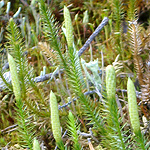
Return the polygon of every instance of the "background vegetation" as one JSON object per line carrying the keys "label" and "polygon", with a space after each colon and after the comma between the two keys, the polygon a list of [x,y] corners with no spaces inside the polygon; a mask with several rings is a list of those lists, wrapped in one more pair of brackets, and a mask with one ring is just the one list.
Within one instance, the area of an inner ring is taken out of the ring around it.
{"label": "background vegetation", "polygon": [[[150,83],[150,2],[142,0],[114,0],[102,1],[90,0],[86,1],[74,0],[65,0],[45,1],[41,0],[35,1],[15,0],[17,1],[0,1],[0,67],[1,65],[0,77],[0,149],[7,149],[55,149],[59,146],[59,149],[115,149],[150,149]],[[104,18],[109,17],[108,23],[90,44],[88,49],[79,57],[77,53]],[[16,69],[11,69],[10,63],[14,65]],[[57,117],[57,104],[58,103],[59,114]],[[14,72],[16,79],[13,78],[12,72]],[[53,122],[58,124],[53,125]]]}

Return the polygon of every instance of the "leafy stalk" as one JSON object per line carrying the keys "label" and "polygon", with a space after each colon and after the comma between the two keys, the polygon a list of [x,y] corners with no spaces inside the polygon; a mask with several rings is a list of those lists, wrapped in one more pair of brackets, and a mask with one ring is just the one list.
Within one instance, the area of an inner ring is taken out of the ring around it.
{"label": "leafy stalk", "polygon": [[26,70],[24,55],[23,56],[24,50],[24,45],[22,41],[22,38],[21,38],[19,30],[16,25],[13,19],[12,18],[9,20],[9,24],[7,28],[8,31],[7,36],[8,41],[9,39],[8,44],[8,46],[6,47],[10,54],[14,57],[18,70],[19,70],[18,75],[19,79],[21,84],[20,84],[22,91],[21,89],[21,93],[23,100],[26,96],[26,92],[25,77],[27,73],[27,68]]}
{"label": "leafy stalk", "polygon": [[19,126],[18,130],[20,134],[19,134],[24,147],[28,147],[28,148],[32,149],[32,134],[31,130],[34,128],[30,127],[29,129],[30,122],[29,124],[29,119],[27,123],[26,121],[27,115],[25,111],[26,111],[26,108],[25,108],[23,103],[21,99],[22,98],[21,96],[21,92],[19,80],[17,72],[17,70],[15,62],[13,58],[9,53],[8,55],[8,60],[10,68],[11,75],[12,79],[13,91],[15,95],[16,100],[16,104],[17,108],[16,109],[17,113],[17,117],[18,125]]}
{"label": "leafy stalk", "polygon": [[108,127],[108,136],[107,136],[110,141],[110,147],[113,149],[126,149],[125,144],[125,138],[124,140],[122,129],[121,130],[120,125],[119,118],[118,109],[115,97],[116,93],[116,79],[115,70],[113,66],[112,65],[108,65],[106,68],[106,88],[108,104],[108,114],[107,119]]}
{"label": "leafy stalk", "polygon": [[135,20],[136,4],[136,0],[129,0],[129,4],[128,15],[128,19],[131,20]]}
{"label": "leafy stalk", "polygon": [[64,7],[64,21],[68,23],[66,25],[65,23],[66,33],[68,33],[69,34],[65,37],[68,38],[67,43],[69,40],[68,47],[68,68],[66,68],[66,71],[71,89],[72,92],[75,93],[78,98],[80,103],[81,103],[85,110],[85,114],[87,115],[87,119],[90,120],[91,120],[91,124],[92,124],[98,128],[101,133],[105,133],[105,129],[103,127],[103,123],[104,122],[100,121],[100,117],[101,119],[99,112],[96,108],[95,104],[91,103],[89,97],[86,97],[83,93],[83,89],[84,81],[83,81],[81,69],[79,59],[78,54],[75,49],[72,42],[73,33],[69,31],[66,31],[70,29],[68,26],[68,25],[72,26],[70,14],[68,10],[65,9],[68,9]]}
{"label": "leafy stalk", "polygon": [[115,39],[116,44],[114,45],[116,46],[115,49],[117,49],[117,50],[122,57],[122,59],[124,58],[123,55],[124,52],[121,50],[123,49],[122,42],[122,35],[121,37],[122,29],[122,22],[124,15],[124,11],[122,6],[123,4],[122,0],[113,0],[112,2],[113,16],[115,17],[113,17],[115,21],[115,26],[114,24],[115,30],[115,35],[113,36],[117,37]]}
{"label": "leafy stalk", "polygon": [[121,26],[121,20],[123,19],[124,15],[122,4],[122,0],[113,0],[112,3],[113,12],[115,21],[116,21],[115,28],[116,32],[120,32]]}
{"label": "leafy stalk", "polygon": [[32,142],[34,131],[33,133],[33,128],[34,126],[30,123],[30,119],[26,119],[29,117],[26,109],[28,109],[25,106],[22,101],[18,101],[17,104],[17,110],[16,108],[17,114],[17,122],[19,127],[18,129],[21,142],[21,144],[22,146],[30,149],[31,150],[32,150]]}
{"label": "leafy stalk", "polygon": [[[26,95],[27,91],[27,88],[32,87],[36,94],[43,103],[44,105],[45,103],[44,98],[43,98],[41,93],[39,89],[37,87],[35,83],[32,79],[33,78],[32,73],[29,69],[28,67],[27,60],[26,60],[24,52],[25,52],[25,48],[24,43],[21,37],[21,35],[19,29],[12,18],[9,21],[8,27],[7,28],[8,32],[6,38],[7,36],[8,41],[7,43],[8,45],[6,47],[9,52],[13,57],[16,63],[17,70],[18,74],[19,81],[20,83],[21,93],[21,97],[24,102],[25,100],[25,104],[29,106],[31,110],[32,109],[36,112],[38,112],[38,109],[37,109],[32,105],[32,107],[31,106],[27,101]],[[37,114],[39,113],[35,113]]]}
{"label": "leafy stalk", "polygon": [[67,126],[69,130],[69,133],[70,137],[74,138],[71,140],[74,142],[73,147],[74,150],[81,150],[81,146],[78,141],[78,136],[77,131],[79,127],[79,126],[76,125],[76,122],[74,117],[72,113],[71,112],[70,110],[68,117],[68,119],[67,124],[68,122]]}
{"label": "leafy stalk", "polygon": [[56,53],[57,51],[57,56],[60,62],[60,65],[62,62],[63,66],[67,67],[67,65],[64,57],[61,50],[61,45],[59,40],[58,39],[58,34],[59,28],[57,23],[54,18],[54,15],[52,15],[51,11],[47,8],[44,0],[39,0],[39,6],[40,12],[43,28],[44,34],[47,39],[47,41],[49,41],[51,46]]}

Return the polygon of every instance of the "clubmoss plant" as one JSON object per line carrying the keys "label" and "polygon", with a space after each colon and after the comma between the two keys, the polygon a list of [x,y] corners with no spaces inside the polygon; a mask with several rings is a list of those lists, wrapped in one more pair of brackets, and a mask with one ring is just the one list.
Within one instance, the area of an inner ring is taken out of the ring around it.
{"label": "clubmoss plant", "polygon": [[133,81],[129,78],[128,77],[127,87],[128,101],[129,113],[132,129],[133,127],[133,132],[134,132],[136,137],[135,138],[135,139],[137,142],[138,143],[137,146],[142,149],[145,150],[147,149],[145,145],[144,137],[143,136],[140,129],[140,124],[138,110],[137,101],[135,89]]}
{"label": "clubmoss plant", "polygon": [[[16,66],[15,62],[13,57],[8,53],[8,60],[11,74],[13,89],[13,91],[15,95],[16,100],[16,104],[17,108],[16,107],[17,114],[17,118],[16,118],[18,122],[18,127],[19,125],[18,131],[20,131],[19,137],[20,135],[21,139],[22,145],[23,147],[27,147],[31,149],[32,149],[32,137],[33,135],[31,131],[33,128],[30,126],[29,119],[27,122],[26,120],[27,116],[26,111],[25,113],[26,108],[24,108],[24,105],[21,99],[21,92],[19,80]],[[28,124],[25,123],[29,122],[28,123]],[[28,128],[29,126],[31,127],[29,128]]]}
{"label": "clubmoss plant", "polygon": [[129,0],[129,4],[128,15],[128,19],[131,20],[135,20],[136,8],[136,0]]}
{"label": "clubmoss plant", "polygon": [[51,90],[50,95],[50,102],[51,116],[51,120],[53,135],[56,141],[56,143],[60,149],[64,149],[64,147],[61,135],[61,130],[59,116],[58,107],[57,100],[55,95]]}
{"label": "clubmoss plant", "polygon": [[6,38],[8,39],[7,45],[6,47],[8,51],[14,59],[16,63],[16,65],[19,71],[18,73],[18,77],[20,82],[21,93],[23,100],[26,96],[26,90],[25,77],[27,73],[27,68],[23,54],[25,52],[23,52],[25,47],[24,46],[24,42],[23,44],[22,40],[19,30],[16,25],[13,18],[10,18],[9,23],[7,27],[7,32],[8,30]]}
{"label": "clubmoss plant", "polygon": [[79,141],[78,133],[77,135],[77,130],[79,130],[79,126],[77,126],[77,124],[73,115],[71,111],[69,111],[68,119],[67,124],[68,122],[67,126],[69,130],[69,136],[72,137],[72,141],[74,142],[73,147],[74,150],[81,150],[81,144],[80,146],[78,139]]}
{"label": "clubmoss plant", "polygon": [[[100,132],[105,133],[105,129],[103,128],[103,124],[101,120],[99,119],[101,118],[98,110],[95,105],[92,101],[90,101],[89,97],[86,97],[83,93],[84,88],[83,88],[85,84],[82,77],[82,73],[81,69],[80,64],[78,53],[76,53],[76,50],[74,46],[72,44],[73,40],[72,36],[73,38],[72,32],[68,31],[66,31],[66,33],[68,32],[68,38],[71,38],[69,39],[68,48],[68,59],[67,57],[68,63],[68,68],[65,68],[66,70],[67,75],[70,87],[71,87],[71,91],[74,92],[77,97],[78,97],[79,101],[82,105],[85,111],[83,112],[87,115],[87,119],[92,121],[88,124],[91,124],[95,126],[97,126],[100,131]],[[64,20],[66,23],[66,19],[68,23],[69,22],[67,25],[65,24],[66,30],[69,30],[69,27],[66,27],[69,23],[72,27],[71,19],[68,10],[67,10],[63,12],[66,13],[67,11],[67,15],[65,14],[64,15]],[[66,41],[68,42],[68,40]],[[66,37],[67,39],[67,36]]]}
{"label": "clubmoss plant", "polygon": [[44,35],[46,39],[46,41],[48,41],[51,46],[55,51],[53,52],[57,54],[57,59],[58,57],[57,61],[58,60],[61,66],[62,64],[64,68],[67,68],[67,66],[65,58],[61,50],[62,45],[61,44],[58,38],[59,36],[58,37],[59,32],[59,28],[58,24],[55,20],[54,16],[51,12],[50,9],[48,9],[46,5],[44,0],[39,0],[39,3],[40,15],[43,27],[42,30],[43,28]]}
{"label": "clubmoss plant", "polygon": [[[32,79],[34,76],[30,66],[28,65],[25,53],[24,53],[26,49],[25,46],[25,44],[22,39],[20,31],[15,22],[13,18],[11,18],[7,27],[7,31],[8,31],[6,36],[7,40],[7,45],[5,46],[7,50],[12,56],[14,59],[16,63],[17,70],[21,91],[21,95],[22,99],[31,111],[32,109],[34,113],[38,115],[41,114],[41,115],[46,113],[45,111],[42,112],[37,109],[38,108],[33,106],[35,106],[35,101],[31,101],[29,97],[27,97],[28,91],[29,87],[30,88],[30,92],[34,92],[38,100],[38,104],[42,102],[47,108],[47,106],[44,100],[44,97],[40,90]],[[49,117],[49,113],[47,113],[47,117],[48,115]],[[39,101],[40,99],[40,102]]]}
{"label": "clubmoss plant", "polygon": [[[51,84],[55,83],[52,80],[56,71],[63,68],[63,76],[60,75],[61,83],[65,80],[67,90],[59,94],[65,102],[67,96],[65,95],[68,91],[71,100],[74,96],[75,98],[74,106],[73,113],[69,112],[68,126],[70,138],[72,141],[73,149],[78,149],[79,150],[83,147],[79,143],[79,138],[77,132],[79,127],[73,114],[76,114],[76,118],[81,118],[77,121],[83,121],[84,129],[87,131],[89,127],[86,123],[92,127],[92,131],[96,133],[96,140],[104,149],[117,150],[124,149],[122,150],[138,148],[141,149],[146,149],[144,139],[141,133],[139,123],[131,121],[132,127],[135,135],[132,139],[128,135],[132,132],[129,132],[124,128],[125,124],[123,124],[121,116],[117,105],[116,98],[116,76],[114,67],[110,65],[106,67],[106,93],[101,77],[98,73],[99,67],[99,61],[91,61],[87,64],[82,58],[81,62],[87,78],[94,84],[90,85],[89,80],[84,80],[80,64],[79,56],[76,50],[76,39],[74,43],[73,28],[71,18],[68,8],[64,5],[64,27],[65,25],[64,31],[67,43],[64,42],[63,36],[60,32],[62,31],[54,16],[48,8],[45,0],[38,0],[40,11],[40,21],[38,17],[38,12],[34,0],[31,3],[31,7],[36,25],[30,25],[27,17],[22,19],[22,23],[21,28],[23,37],[26,41],[26,45],[30,46],[37,45],[39,37],[42,41],[46,40],[50,46],[48,46],[47,51],[42,48],[42,52],[48,53],[48,50],[53,51],[48,54],[54,54],[54,63],[51,63],[49,71],[54,67],[58,68],[53,73],[51,77]],[[36,135],[32,132],[33,128],[29,119],[26,118],[32,115],[37,117],[37,129],[39,124],[38,119],[42,122],[40,117],[44,117],[43,125],[48,117],[49,120],[50,112],[47,108],[47,90],[43,89],[42,82],[38,89],[35,82],[34,82],[32,74],[28,68],[28,63],[26,63],[26,57],[23,52],[26,51],[25,45],[19,33],[19,29],[16,25],[14,20],[10,19],[8,28],[7,41],[7,49],[9,54],[13,56],[16,66],[15,72],[18,76],[18,83],[14,82],[13,75],[12,78],[13,89],[17,101],[16,106],[17,115],[18,133],[24,143],[20,145],[30,149],[41,150],[37,140],[32,138]],[[108,53],[113,51],[112,56],[114,56],[119,53],[123,58],[124,51],[123,46],[127,47],[127,51],[130,51],[126,45],[126,41],[122,35],[122,25],[124,17],[122,8],[123,1],[115,0],[111,0],[111,9],[114,15],[112,15],[110,26],[105,27],[105,35],[99,36],[96,41],[101,43],[101,47],[95,47],[101,50],[101,54],[109,57],[105,64],[111,63],[112,59]],[[51,90],[50,95],[51,121],[53,134],[59,149],[65,149],[62,140],[57,101],[56,97]],[[135,0],[130,1],[132,9],[131,14],[128,18],[133,18],[135,10]],[[88,22],[88,16],[86,11],[83,21],[85,26]],[[38,68],[40,68],[41,63],[38,59],[44,56],[37,54]],[[90,93],[92,89],[95,93],[88,96],[84,93]],[[94,49],[93,53],[94,59],[98,54]],[[35,89],[35,93],[29,94],[31,88]],[[93,22],[93,26],[91,23],[91,28],[94,32],[95,22]],[[49,138],[44,144],[49,146]],[[105,8],[107,15],[110,9]],[[41,71],[35,67],[36,73]],[[96,9],[93,14],[94,15],[98,14]],[[88,15],[91,15],[92,10],[90,10]],[[47,59],[52,55],[46,55]],[[63,105],[67,107],[70,102],[66,104]],[[130,100],[133,95],[128,97],[130,102]],[[90,8],[88,7],[82,9],[84,10]],[[25,31],[30,31],[27,35]],[[78,17],[82,16],[79,12]],[[102,66],[104,67],[104,62],[102,62]],[[110,27],[112,31],[108,31]],[[72,106],[67,108],[72,109]],[[62,116],[63,121],[66,121]],[[91,22],[92,16],[89,21]],[[106,54],[104,50],[104,49],[106,49]],[[12,64],[11,61],[8,63]],[[3,77],[0,73],[1,78]],[[118,96],[120,97],[120,92]],[[62,123],[62,128],[64,127]],[[78,110],[79,107],[80,113]],[[17,14],[18,17],[19,12]]]}
{"label": "clubmoss plant", "polygon": [[114,15],[113,19],[115,20],[115,26],[114,24],[115,32],[115,36],[114,34],[115,38],[115,44],[116,42],[115,47],[115,48],[122,57],[123,60],[124,58],[123,54],[124,52],[122,50],[123,46],[122,41],[123,43],[122,35],[121,37],[122,29],[122,21],[124,17],[124,11],[122,5],[123,7],[123,3],[122,0],[113,0],[112,5],[113,17]]}
{"label": "clubmoss plant", "polygon": [[[122,0],[113,0],[112,3],[112,7],[113,11],[112,9],[113,13],[114,17],[113,17],[116,22],[115,27],[116,32],[120,32],[121,31],[121,20],[122,20],[124,16],[123,7],[122,8],[123,3]],[[122,33],[118,33],[120,34]]]}
{"label": "clubmoss plant", "polygon": [[106,90],[107,96],[108,112],[107,121],[108,125],[107,128],[108,136],[106,136],[108,141],[106,143],[109,141],[111,142],[109,143],[108,143],[111,149],[121,149],[125,150],[127,146],[127,143],[125,146],[125,141],[124,134],[121,128],[120,129],[121,122],[119,121],[120,119],[118,111],[118,107],[117,105],[115,95],[116,97],[116,76],[114,67],[112,65],[108,65],[106,68]]}

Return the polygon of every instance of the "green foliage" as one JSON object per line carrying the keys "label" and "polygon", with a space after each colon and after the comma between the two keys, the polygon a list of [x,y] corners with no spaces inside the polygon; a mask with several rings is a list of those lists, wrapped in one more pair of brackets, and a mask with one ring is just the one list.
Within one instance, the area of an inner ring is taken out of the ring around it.
{"label": "green foliage", "polygon": [[28,116],[28,111],[26,110],[27,108],[23,103],[21,100],[19,101],[18,101],[16,105],[17,107],[16,112],[17,110],[17,117],[16,117],[19,129],[18,127],[18,129],[20,140],[20,144],[24,147],[31,149],[32,149],[32,140],[34,136],[34,132],[33,130],[34,126],[31,123],[30,119],[28,119],[29,115]]}
{"label": "green foliage", "polygon": [[54,52],[58,53],[57,58],[58,56],[59,61],[63,63],[64,66],[68,66],[66,64],[65,58],[63,56],[61,49],[61,44],[58,40],[58,29],[59,31],[58,25],[55,20],[54,17],[54,15],[49,11],[51,10],[47,9],[46,4],[45,5],[44,0],[39,0],[40,3],[39,4],[40,13],[42,21],[44,34],[47,39],[48,42],[49,40],[51,47],[56,51]]}
{"label": "green foliage", "polygon": [[[124,11],[122,6],[123,4],[122,0],[112,0],[112,4],[111,2],[114,17],[113,17],[116,22],[115,25],[115,32],[121,32],[122,27],[121,26],[122,20],[124,17]],[[122,35],[119,33],[118,33],[118,34]]]}
{"label": "green foliage", "polygon": [[15,95],[16,100],[16,104],[17,108],[16,107],[17,115],[17,119],[16,117],[18,124],[19,128],[18,131],[22,134],[20,134],[22,145],[25,147],[30,147],[28,148],[32,149],[32,139],[33,133],[31,132],[33,129],[33,128],[28,126],[30,126],[29,120],[27,121],[25,120],[27,117],[26,111],[25,113],[26,108],[24,108],[24,105],[21,99],[21,93],[19,80],[18,76],[15,62],[13,58],[9,53],[8,55],[8,60],[10,68],[11,75],[13,88],[13,91]]}
{"label": "green foliage", "polygon": [[129,7],[128,16],[129,20],[135,20],[136,15],[135,17],[136,11],[136,0],[130,0],[129,3]]}
{"label": "green foliage", "polygon": [[21,38],[19,30],[16,25],[13,19],[12,18],[9,20],[9,24],[7,28],[8,32],[7,34],[7,38],[9,41],[7,43],[7,49],[11,55],[12,55],[15,60],[19,71],[18,75],[21,85],[20,85],[22,90],[21,91],[22,98],[25,98],[26,92],[25,77],[27,73],[27,69],[26,69],[27,67],[25,63],[24,54],[23,56],[24,50],[24,45],[22,41],[22,38]]}
{"label": "green foliage", "polygon": [[[28,66],[26,57],[25,56],[25,46],[23,41],[21,37],[21,33],[20,33],[19,29],[12,18],[11,18],[9,22],[9,24],[7,28],[8,31],[7,36],[8,42],[6,47],[9,52],[13,57],[15,60],[17,67],[18,75],[20,83],[21,93],[21,98],[32,111],[37,114],[41,114],[43,112],[39,112],[37,108],[34,107],[34,104],[27,100],[26,93],[27,95],[27,91],[29,88],[33,88],[32,89],[36,95],[43,103],[43,104],[45,103],[43,100],[42,94],[38,88],[37,87],[35,83],[32,79],[32,77],[34,77],[32,73],[31,67]],[[29,71],[30,73],[30,74],[28,73]],[[44,113],[45,115],[45,112]]]}
{"label": "green foliage", "polygon": [[108,133],[107,138],[109,139],[110,143],[109,142],[110,149],[123,149],[125,150],[127,146],[125,144],[125,139],[123,131],[123,127],[121,130],[121,122],[118,120],[120,119],[118,111],[118,107],[116,101],[115,94],[116,96],[116,79],[115,70],[113,66],[112,65],[108,65],[106,68],[106,90],[108,103],[108,107],[107,124],[108,124],[106,132],[107,131]]}
{"label": "green foliage", "polygon": [[[149,70],[148,66],[149,58],[149,47],[147,46],[149,37],[149,33],[140,26],[134,21],[136,8],[135,0],[129,1],[129,10],[124,9],[124,1],[112,0],[108,3],[104,1],[100,3],[95,3],[94,1],[86,2],[80,2],[82,7],[78,6],[77,8],[71,9],[72,6],[67,6],[67,2],[63,2],[58,5],[65,3],[64,9],[54,13],[59,16],[63,10],[64,14],[64,24],[60,27],[61,22],[57,22],[53,13],[44,0],[38,0],[38,3],[32,1],[29,7],[35,21],[30,23],[29,15],[19,19],[22,21],[18,28],[16,23],[20,13],[19,11],[15,14],[16,18],[10,19],[7,28],[7,43],[4,43],[7,50],[9,59],[10,69],[12,76],[12,87],[3,76],[4,72],[0,73],[1,78],[5,84],[15,95],[16,101],[15,104],[10,92],[0,103],[5,104],[0,111],[1,115],[0,119],[4,124],[6,112],[11,109],[9,114],[15,121],[18,126],[18,131],[16,135],[19,140],[21,146],[31,149],[40,149],[38,141],[33,138],[38,136],[39,141],[43,143],[49,149],[54,149],[55,143],[54,138],[59,149],[69,149],[70,147],[74,149],[88,149],[92,147],[92,143],[95,149],[98,144],[103,149],[125,149],[148,149],[148,143],[149,137],[146,138],[147,134],[141,133],[140,128],[141,118],[133,116],[138,114],[135,90],[133,83],[126,82],[126,75],[134,73],[138,78],[140,85],[140,89],[142,92],[142,103],[149,101]],[[91,53],[87,52],[81,59],[81,64],[78,55],[77,41],[80,37],[80,47],[83,41],[85,41],[87,37],[104,16],[109,16],[109,23],[96,38],[90,46]],[[36,83],[34,79],[45,68],[45,72],[52,73],[45,76],[50,76],[50,86],[45,82]],[[88,146],[85,141],[86,136],[79,138],[78,130],[84,132],[91,131],[89,135],[92,141]],[[127,88],[129,109],[130,118],[134,117],[131,121],[132,131],[128,122],[128,116],[126,100],[126,84]],[[61,136],[66,128],[66,117],[69,111],[67,123],[69,139],[66,135]],[[131,21],[125,25],[130,29],[125,32],[123,23],[126,19]],[[69,10],[70,9],[73,15],[76,14],[76,18],[71,20],[71,16]],[[26,60],[34,55],[37,60]],[[41,128],[45,128],[45,135],[41,134]],[[49,90],[55,91],[50,93],[50,110],[49,107]],[[118,88],[125,92],[120,93],[115,91]],[[16,63],[15,69],[11,69],[14,62]],[[78,35],[76,35],[76,28],[72,28],[76,24]],[[5,126],[9,126],[10,123],[8,119]],[[5,145],[4,139],[0,137],[3,145]],[[63,105],[63,107],[59,106],[60,112],[58,112],[58,104]],[[93,91],[88,97],[86,93]],[[15,59],[12,62],[10,54]],[[54,136],[49,136],[52,130]],[[50,115],[52,125],[49,123]],[[104,80],[106,76],[106,88]],[[30,122],[34,121],[35,126]],[[127,117],[123,117],[125,112]],[[36,144],[39,148],[34,148]],[[32,115],[33,120],[29,119]],[[5,129],[1,131],[4,134]],[[12,144],[16,143],[14,139]],[[17,83],[13,81],[17,79]],[[130,103],[134,99],[134,103]],[[113,61],[113,66],[107,64],[112,64]],[[125,13],[127,11],[127,18]],[[25,52],[28,53],[27,57]]]}
{"label": "green foliage", "polygon": [[76,122],[74,117],[72,113],[71,112],[70,110],[68,117],[68,119],[67,124],[68,122],[67,126],[69,130],[68,129],[69,133],[69,136],[72,137],[72,141],[74,142],[73,147],[73,149],[77,150],[81,150],[81,145],[79,144],[78,137],[79,139],[77,132],[79,129],[79,125],[77,125],[77,122]]}
{"label": "green foliage", "polygon": [[[100,118],[98,109],[95,108],[95,105],[90,102],[90,99],[84,95],[82,91],[84,86],[84,81],[83,81],[81,69],[79,60],[78,56],[78,52],[77,54],[76,51],[75,47],[70,47],[72,46],[68,47],[68,68],[66,68],[66,70],[69,82],[72,92],[74,92],[79,99],[78,101],[81,103],[85,111],[84,112],[87,116],[86,120],[91,120],[91,124],[97,126],[103,133],[104,131],[102,124],[99,122],[99,118]],[[68,28],[65,29],[68,30]],[[65,19],[67,19],[66,17]],[[68,69],[69,67],[69,71]]]}

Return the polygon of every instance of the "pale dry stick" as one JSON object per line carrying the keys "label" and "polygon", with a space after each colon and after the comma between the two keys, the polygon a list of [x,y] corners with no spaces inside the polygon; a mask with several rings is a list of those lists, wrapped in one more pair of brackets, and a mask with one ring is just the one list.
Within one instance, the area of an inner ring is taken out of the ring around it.
{"label": "pale dry stick", "polygon": [[91,128],[89,128],[89,133],[82,132],[79,130],[78,129],[77,134],[83,137],[87,138],[91,138],[95,141],[97,142],[95,143],[99,143],[98,138],[97,140],[94,136]]}
{"label": "pale dry stick", "polygon": [[95,150],[90,140],[90,138],[87,138],[90,150]]}
{"label": "pale dry stick", "polygon": [[100,24],[88,39],[79,51],[78,54],[79,58],[81,56],[84,51],[88,48],[90,44],[99,33],[106,24],[108,23],[109,19],[106,17],[104,17],[104,18]]}

